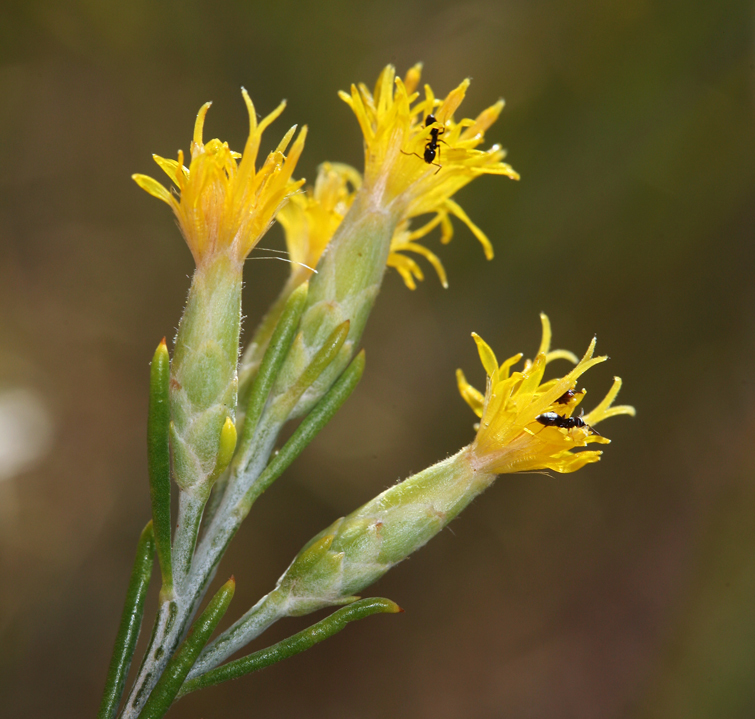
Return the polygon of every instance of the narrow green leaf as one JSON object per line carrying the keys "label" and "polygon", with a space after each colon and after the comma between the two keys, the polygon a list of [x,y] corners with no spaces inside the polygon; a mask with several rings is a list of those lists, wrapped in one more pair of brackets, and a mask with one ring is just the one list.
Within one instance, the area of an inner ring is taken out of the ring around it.
{"label": "narrow green leaf", "polygon": [[106,681],[104,693],[98,715],[98,719],[111,719],[115,716],[123,691],[126,677],[129,671],[140,630],[147,590],[152,570],[155,545],[152,520],[142,532],[138,543],[136,555],[128,587],[124,606]]}
{"label": "narrow green leaf", "polygon": [[138,719],[160,719],[167,712],[191,668],[229,606],[235,590],[235,581],[232,576],[220,589],[194,624],[182,645],[168,664],[159,680],[152,691],[140,714]]}
{"label": "narrow green leaf", "polygon": [[170,358],[164,337],[154,354],[150,370],[150,394],[148,420],[148,461],[150,484],[150,491],[156,548],[163,581],[162,592],[172,592],[171,530],[171,520],[170,451],[169,447],[170,407],[169,402]]}
{"label": "narrow green leaf", "polygon": [[268,346],[250,392],[236,455],[237,461],[243,461],[252,441],[256,428],[272,387],[294,339],[307,298],[308,284],[304,283],[293,292],[288,300]]}
{"label": "narrow green leaf", "polygon": [[326,618],[306,629],[272,646],[216,668],[185,683],[181,689],[179,697],[199,689],[211,686],[252,673],[305,651],[344,629],[348,623],[365,618],[376,613],[396,613],[402,611],[400,607],[390,600],[382,598],[370,598],[357,601],[335,612]]}
{"label": "narrow green leaf", "polygon": [[277,402],[281,408],[285,417],[292,411],[303,394],[320,376],[337,356],[348,336],[350,328],[351,320],[345,320],[334,329],[306,367],[300,376]]}
{"label": "narrow green leaf", "polygon": [[365,367],[365,354],[363,349],[325,395],[299,425],[290,438],[273,458],[257,480],[248,491],[241,504],[240,511],[245,517],[254,502],[286,469],[329,421],[350,395],[360,380]]}

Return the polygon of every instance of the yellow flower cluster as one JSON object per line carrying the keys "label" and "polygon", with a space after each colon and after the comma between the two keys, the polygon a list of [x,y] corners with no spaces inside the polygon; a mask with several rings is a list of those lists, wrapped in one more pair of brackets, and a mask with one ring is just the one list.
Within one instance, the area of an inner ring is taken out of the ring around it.
{"label": "yellow flower cluster", "polygon": [[181,230],[198,266],[216,255],[226,253],[240,264],[270,226],[282,204],[304,181],[292,182],[291,177],[304,146],[306,127],[302,129],[286,157],[285,153],[294,135],[297,126],[292,127],[284,136],[275,151],[270,153],[259,170],[255,168],[262,133],[283,111],[285,102],[258,123],[255,108],[246,90],[242,90],[250,121],[249,135],[243,153],[233,152],[226,143],[216,139],[203,143],[203,125],[211,103],[202,106],[197,116],[190,151],[191,157],[190,166],[185,168],[183,151],[179,151],[177,161],[154,155],[155,161],[177,187],[177,195],[149,176],[137,174],[132,177],[144,190],[171,206],[178,220]]}
{"label": "yellow flower cluster", "polygon": [[[586,392],[575,390],[577,379],[590,368],[606,360],[605,356],[594,357],[595,338],[581,360],[566,350],[550,351],[551,329],[547,316],[541,313],[542,341],[534,360],[525,362],[522,371],[511,370],[523,357],[518,354],[499,364],[491,348],[477,335],[473,334],[481,360],[487,374],[487,387],[484,395],[470,385],[461,370],[456,370],[460,393],[480,419],[475,440],[469,448],[473,466],[486,472],[498,474],[543,469],[549,469],[563,473],[572,472],[591,462],[599,461],[601,452],[593,450],[572,451],[591,443],[607,444],[611,442],[592,428],[607,417],[625,414],[635,415],[634,408],[626,405],[610,407],[621,386],[621,379],[617,377],[605,398],[588,414],[578,417],[572,415]],[[569,359],[577,365],[565,376],[542,382],[546,366],[551,361],[559,358]]]}
{"label": "yellow flower cluster", "polygon": [[[352,86],[351,94],[339,93],[354,111],[364,134],[366,153],[364,181],[357,170],[343,164],[323,163],[313,188],[297,194],[304,181],[291,179],[304,145],[306,126],[299,134],[288,155],[284,154],[295,133],[294,125],[258,171],[255,167],[262,133],[283,111],[285,102],[258,123],[254,106],[246,91],[242,90],[250,120],[249,136],[243,153],[236,153],[217,138],[203,143],[203,126],[210,102],[202,106],[196,120],[189,168],[185,167],[182,150],[176,160],[152,156],[176,187],[171,191],[150,176],[137,174],[132,177],[146,191],[171,206],[197,265],[224,251],[241,263],[277,216],[285,230],[295,285],[307,279],[352,203],[356,192],[364,186],[376,202],[399,216],[387,264],[397,270],[410,290],[425,277],[419,265],[408,253],[414,253],[428,260],[446,287],[447,275],[438,256],[418,241],[439,226],[443,245],[453,238],[452,216],[466,224],[482,245],[487,259],[494,257],[491,242],[452,198],[455,192],[481,174],[499,174],[518,180],[518,174],[502,161],[506,153],[496,145],[485,151],[477,149],[504,106],[500,100],[473,119],[454,120],[454,115],[465,96],[469,81],[465,80],[443,100],[437,99],[429,85],[424,86],[424,98],[419,101],[420,64],[410,69],[403,81],[395,76],[395,69],[389,65],[380,74],[373,94],[363,84]],[[437,155],[433,162],[426,162],[424,148],[434,138]],[[420,215],[433,215],[420,228],[411,229],[410,220]],[[436,122],[427,124],[430,115]]]}

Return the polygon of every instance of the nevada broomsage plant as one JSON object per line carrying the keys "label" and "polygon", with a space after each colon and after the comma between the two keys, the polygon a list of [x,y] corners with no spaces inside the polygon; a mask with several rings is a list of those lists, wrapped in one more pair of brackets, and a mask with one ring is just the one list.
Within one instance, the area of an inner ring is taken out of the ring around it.
{"label": "nevada broomsage plant", "polygon": [[[321,532],[302,548],[271,592],[246,611],[231,627],[210,641],[234,594],[234,578],[228,580],[194,619],[223,554],[258,497],[282,474],[352,393],[364,370],[365,352],[356,350],[387,266],[395,268],[411,290],[424,276],[417,257],[428,261],[445,287],[446,273],[440,259],[420,241],[437,227],[442,244],[453,238],[452,217],[465,224],[482,245],[486,258],[494,256],[490,241],[452,198],[455,192],[482,173],[518,179],[499,146],[479,149],[504,105],[500,100],[473,119],[454,119],[468,87],[468,79],[440,100],[427,85],[418,93],[421,67],[412,67],[402,81],[388,65],[371,91],[361,84],[340,95],[353,111],[364,135],[365,173],[341,164],[323,163],[312,188],[293,177],[307,131],[288,130],[274,151],[258,162],[262,134],[284,109],[284,103],[260,122],[246,90],[241,90],[249,115],[249,136],[241,154],[216,138],[204,143],[203,128],[210,102],[199,109],[187,168],[182,151],[176,160],[153,157],[173,186],[170,190],[149,176],[134,175],[137,185],[170,206],[197,265],[171,357],[165,339],[158,346],[151,364],[148,448],[152,519],[141,535],[99,717],[161,718],[176,699],[192,691],[247,674],[305,650],[362,617],[401,610],[385,598],[359,599],[358,594],[439,532],[500,474],[545,469],[568,473],[600,458],[600,452],[581,448],[610,441],[593,427],[610,416],[635,413],[630,406],[611,407],[621,384],[618,378],[604,399],[586,415],[573,415],[585,393],[576,389],[579,376],[607,357],[594,357],[594,339],[581,359],[564,350],[551,350],[551,327],[544,314],[539,350],[517,370],[521,353],[499,363],[490,346],[473,334],[487,378],[485,392],[477,391],[458,371],[458,390],[479,418],[473,442],[454,455],[392,487]],[[276,218],[284,228],[291,265],[290,277],[239,359],[242,271],[248,255]],[[330,606],[342,607],[311,627],[275,645],[233,661],[227,659],[283,617],[304,615]],[[124,695],[155,554],[163,581],[150,642],[129,692]],[[567,359],[576,366],[562,377],[543,381],[546,366],[555,359]],[[282,428],[293,419],[301,419],[291,437],[275,451]],[[178,490],[178,515],[173,532],[171,516],[172,482]]]}

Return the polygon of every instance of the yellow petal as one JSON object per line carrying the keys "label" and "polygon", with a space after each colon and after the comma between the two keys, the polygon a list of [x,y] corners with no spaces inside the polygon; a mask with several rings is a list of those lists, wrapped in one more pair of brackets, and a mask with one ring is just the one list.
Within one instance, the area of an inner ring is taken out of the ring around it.
{"label": "yellow petal", "polygon": [[490,347],[480,336],[473,332],[472,335],[476,344],[481,361],[488,376],[493,376],[498,369],[498,363],[495,355],[493,351]]}
{"label": "yellow petal", "polygon": [[482,245],[486,259],[493,260],[494,252],[492,245],[483,231],[474,224],[464,211],[455,201],[448,199],[445,204],[449,212],[465,223]]}
{"label": "yellow petal", "polygon": [[207,113],[213,102],[206,102],[200,109],[196,118],[193,137],[192,154],[194,157],[195,147],[203,147],[203,127]]}
{"label": "yellow petal", "polygon": [[184,177],[184,170],[183,165],[176,161],[153,154],[153,158],[160,168],[180,187]]}
{"label": "yellow petal", "polygon": [[462,397],[469,405],[478,417],[482,417],[484,402],[484,396],[477,390],[468,383],[461,369],[457,369],[456,373],[458,389]]}
{"label": "yellow petal", "polygon": [[172,198],[168,190],[161,184],[152,178],[142,174],[135,174],[131,177],[140,187],[153,196],[165,202],[170,205],[172,204]]}
{"label": "yellow petal", "polygon": [[550,345],[552,336],[552,331],[550,322],[548,316],[544,313],[540,312],[540,316],[542,331],[541,342],[537,354],[543,354],[547,355],[550,349]]}

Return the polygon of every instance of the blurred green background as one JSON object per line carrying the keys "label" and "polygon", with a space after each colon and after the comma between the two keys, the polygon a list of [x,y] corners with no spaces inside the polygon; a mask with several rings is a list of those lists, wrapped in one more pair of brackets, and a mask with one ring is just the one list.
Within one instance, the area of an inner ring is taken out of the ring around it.
{"label": "blurred green background", "polygon": [[[508,105],[488,138],[507,147],[521,183],[486,176],[456,198],[495,243],[497,257],[488,264],[472,235],[459,224],[453,244],[439,250],[452,284],[444,291],[432,275],[412,294],[390,271],[364,340],[369,367],[361,386],[335,420],[257,505],[219,572],[238,578],[234,617],[267,591],[301,545],[315,532],[397,480],[455,451],[471,439],[473,417],[455,390],[454,370],[460,366],[478,387],[484,380],[469,331],[481,333],[501,357],[537,349],[540,310],[552,317],[555,345],[582,353],[594,333],[612,361],[588,373],[589,407],[608,389],[613,373],[626,380],[620,400],[637,406],[637,419],[614,418],[601,429],[614,440],[601,462],[570,476],[505,476],[431,544],[385,577],[370,593],[392,597],[407,613],[369,619],[300,657],[243,680],[194,695],[175,706],[169,717],[668,718],[755,717],[755,414],[753,409],[755,168],[755,14],[751,3],[701,0],[520,0],[460,2],[134,2],[13,0],[4,2],[0,35],[0,711],[6,717],[82,717],[95,715],[139,531],[149,516],[144,437],[148,362],[160,337],[174,334],[193,265],[168,209],[132,183],[132,172],[161,175],[149,156],[187,150],[196,112],[203,101],[214,100],[205,131],[242,148],[247,120],[239,88],[245,85],[263,115],[287,97],[288,109],[266,138],[270,147],[294,121],[311,126],[299,173],[311,179],[323,159],[361,164],[362,145],[356,122],[335,93],[357,80],[371,85],[386,62],[402,72],[421,59],[425,78],[441,96],[466,76],[474,78],[463,112],[472,116],[503,95]],[[288,272],[284,263],[249,261],[244,307],[248,329],[257,321]],[[296,631],[307,622],[290,620],[272,629],[260,646]],[[261,245],[281,248],[281,228],[274,227]]]}

